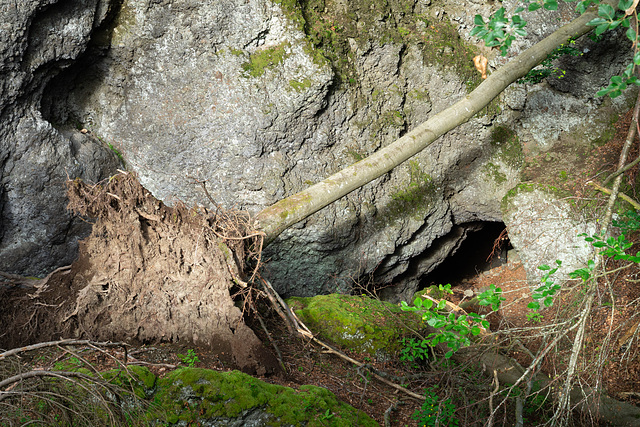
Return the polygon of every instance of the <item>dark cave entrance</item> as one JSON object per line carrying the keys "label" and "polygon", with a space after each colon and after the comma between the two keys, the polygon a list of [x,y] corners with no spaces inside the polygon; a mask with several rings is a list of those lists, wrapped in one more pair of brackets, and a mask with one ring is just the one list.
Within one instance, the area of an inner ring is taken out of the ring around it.
{"label": "dark cave entrance", "polygon": [[457,285],[472,278],[481,273],[507,263],[507,251],[512,249],[506,231],[506,225],[502,222],[474,222],[461,225],[467,229],[467,235],[456,250],[443,262],[430,273],[422,278],[420,288],[425,288],[432,285],[445,284]]}

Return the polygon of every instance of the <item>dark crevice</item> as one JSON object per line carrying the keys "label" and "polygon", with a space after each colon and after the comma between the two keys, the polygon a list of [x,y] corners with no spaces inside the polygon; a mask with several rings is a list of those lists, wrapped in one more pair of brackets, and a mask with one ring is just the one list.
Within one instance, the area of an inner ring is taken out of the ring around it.
{"label": "dark crevice", "polygon": [[500,222],[472,222],[464,225],[468,231],[466,238],[459,246],[447,259],[421,280],[421,289],[432,285],[445,284],[449,283],[454,285],[466,279],[470,279],[478,274],[506,263],[507,252],[511,247],[508,238],[504,238],[505,223]]}

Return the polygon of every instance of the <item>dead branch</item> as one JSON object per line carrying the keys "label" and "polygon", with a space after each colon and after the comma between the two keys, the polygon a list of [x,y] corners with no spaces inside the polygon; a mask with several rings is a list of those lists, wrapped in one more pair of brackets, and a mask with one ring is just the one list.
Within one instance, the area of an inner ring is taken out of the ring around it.
{"label": "dead branch", "polygon": [[395,401],[384,413],[384,421],[385,427],[391,427],[391,421],[390,417],[392,412],[396,410],[398,405],[400,405],[405,404],[401,401]]}
{"label": "dead branch", "polygon": [[87,340],[64,339],[64,340],[44,342],[22,347],[13,349],[0,353],[0,360],[4,359],[4,358],[24,352],[47,347],[61,346],[74,345],[86,345],[106,347],[124,347],[126,356],[126,348],[129,344],[118,342],[114,343],[108,342],[98,342]]}
{"label": "dead branch", "polygon": [[[640,204],[632,198],[624,193],[618,191],[618,197],[624,200],[633,206],[636,210],[640,210]],[[588,184],[592,185],[595,189],[611,196],[612,191],[607,188],[600,185],[593,181],[589,181]]]}
{"label": "dead branch", "polygon": [[[53,377],[66,380],[70,378],[78,378],[111,387],[108,383],[79,372],[56,371],[38,370],[33,370],[25,373],[18,374],[0,381],[0,388],[3,388],[7,386],[30,378],[41,377]],[[5,390],[0,392],[0,401],[20,393]]]}

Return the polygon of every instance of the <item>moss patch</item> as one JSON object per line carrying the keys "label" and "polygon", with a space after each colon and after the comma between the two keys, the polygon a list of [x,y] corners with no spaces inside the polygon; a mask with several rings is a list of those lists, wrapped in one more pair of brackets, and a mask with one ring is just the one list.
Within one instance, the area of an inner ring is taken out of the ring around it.
{"label": "moss patch", "polygon": [[354,425],[369,426],[378,426],[376,422],[365,414],[337,400],[335,396],[326,389],[313,386],[303,386],[297,391],[291,388],[266,383],[238,371],[224,372],[195,368],[181,368],[158,380],[158,391],[154,400],[154,405],[167,411],[167,420],[169,424],[181,423],[186,424],[208,421],[218,421],[222,424],[227,420],[249,413],[258,414],[264,425],[350,426]]}
{"label": "moss patch", "polygon": [[516,133],[510,128],[503,126],[495,126],[492,132],[490,141],[491,145],[497,149],[496,155],[506,164],[514,168],[519,168],[523,165],[524,157],[522,146]]}
{"label": "moss patch", "polygon": [[362,296],[353,296],[332,294],[316,296],[309,298],[296,297],[290,298],[287,302],[306,325],[323,339],[327,340],[343,348],[355,351],[368,353],[373,356],[384,358],[399,351],[401,347],[401,339],[404,331],[408,332],[407,327],[416,330],[421,328],[421,318],[413,313],[404,312],[396,305]]}
{"label": "moss patch", "polygon": [[425,213],[432,204],[432,200],[436,194],[436,187],[431,176],[422,171],[417,161],[409,161],[409,181],[405,186],[397,188],[392,194],[392,199],[380,217],[385,219],[388,222],[392,222],[399,218],[410,216],[417,220],[423,219]]}
{"label": "moss patch", "polygon": [[491,178],[497,185],[500,185],[507,181],[507,177],[500,169],[500,167],[493,163],[489,162],[484,165],[483,170],[487,176]]}
{"label": "moss patch", "polygon": [[481,81],[480,75],[474,68],[472,59],[478,52],[475,47],[464,42],[453,25],[448,20],[431,22],[428,16],[414,13],[415,0],[398,0],[391,2],[384,0],[359,0],[347,2],[332,2],[324,0],[271,0],[281,7],[291,23],[306,34],[309,48],[308,53],[318,62],[324,63],[328,61],[335,70],[339,82],[346,84],[356,84],[358,79],[354,63],[354,44],[366,50],[372,44],[383,45],[389,43],[408,45],[416,44],[421,48],[426,63],[435,63],[455,69],[470,90],[476,87]]}
{"label": "moss patch", "polygon": [[271,69],[283,62],[287,55],[286,49],[289,45],[288,41],[281,44],[262,50],[252,53],[249,57],[249,61],[243,64],[242,67],[246,77],[260,77],[265,73],[267,69]]}
{"label": "moss patch", "polygon": [[309,78],[305,78],[303,81],[291,80],[290,79],[289,84],[293,90],[297,92],[301,92],[311,87],[312,83],[312,82]]}
{"label": "moss patch", "polygon": [[426,27],[421,35],[414,35],[414,39],[419,42],[425,63],[434,63],[445,67],[449,67],[453,68],[465,84],[468,92],[474,90],[482,81],[481,75],[475,68],[473,64],[473,57],[479,53],[478,49],[471,45],[466,44],[461,38],[455,27],[449,21],[435,22],[432,23],[423,19],[426,25]]}
{"label": "moss patch", "polygon": [[561,198],[570,196],[571,194],[556,187],[536,182],[524,182],[519,184],[507,192],[507,193],[503,198],[501,202],[501,210],[505,216],[511,208],[511,203],[514,197],[520,193],[531,192],[538,190],[552,195],[556,198]]}

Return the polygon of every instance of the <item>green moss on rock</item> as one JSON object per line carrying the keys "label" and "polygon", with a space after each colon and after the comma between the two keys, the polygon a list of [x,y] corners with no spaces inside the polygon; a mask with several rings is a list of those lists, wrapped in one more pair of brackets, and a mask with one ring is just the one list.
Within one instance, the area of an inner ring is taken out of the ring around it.
{"label": "green moss on rock", "polygon": [[156,377],[148,368],[134,365],[132,365],[127,367],[126,371],[122,369],[115,369],[102,373],[102,377],[107,381],[124,389],[133,392],[137,398],[143,399],[152,395],[156,385]]}
{"label": "green moss on rock", "polygon": [[419,220],[423,218],[425,213],[430,207],[436,194],[436,187],[431,176],[423,171],[417,161],[411,161],[408,163],[409,169],[409,181],[406,186],[397,188],[392,194],[392,200],[388,205],[385,212],[381,216],[385,221],[392,222],[399,218],[410,217]]}
{"label": "green moss on rock", "polygon": [[480,75],[474,68],[472,59],[478,52],[477,48],[464,42],[453,25],[448,20],[431,22],[430,18],[423,14],[414,13],[415,0],[401,0],[390,2],[383,0],[361,0],[346,2],[331,2],[324,0],[271,0],[275,3],[279,4],[292,25],[305,33],[309,48],[308,52],[318,64],[329,61],[336,72],[338,80],[344,84],[357,84],[358,74],[355,68],[354,49],[356,45],[366,51],[373,44],[383,45],[388,43],[404,45],[415,44],[419,46],[427,63],[434,63],[453,68],[462,78],[470,91],[482,81]]}
{"label": "green moss on rock", "polygon": [[421,318],[413,313],[403,311],[396,305],[363,296],[355,296],[332,294],[307,298],[295,297],[289,299],[288,303],[305,324],[320,337],[344,348],[359,352],[365,352],[377,357],[384,358],[400,350],[402,336],[409,328],[416,330],[421,328]]}
{"label": "green moss on rock", "polygon": [[238,371],[224,372],[195,368],[181,368],[158,380],[158,389],[154,401],[154,406],[167,411],[167,423],[172,424],[184,424],[208,422],[225,422],[251,412],[253,417],[261,419],[259,425],[278,426],[293,425],[322,426],[378,426],[376,422],[365,414],[336,399],[335,395],[323,388],[312,386],[303,386],[297,391],[291,388],[266,383]]}
{"label": "green moss on rock", "polygon": [[514,168],[519,168],[523,165],[524,157],[522,146],[515,131],[505,126],[495,126],[493,130],[492,130],[490,142],[492,146],[496,148],[496,155],[506,164]]}
{"label": "green moss on rock", "polygon": [[501,202],[501,209],[504,216],[510,211],[513,199],[519,194],[523,193],[536,191],[536,190],[548,193],[556,198],[568,197],[570,195],[568,192],[561,190],[556,187],[535,182],[524,182],[519,184],[507,192],[507,193],[503,198]]}
{"label": "green moss on rock", "polygon": [[289,45],[288,41],[280,44],[263,50],[256,51],[249,56],[249,61],[243,64],[242,67],[247,77],[260,77],[265,73],[267,69],[271,69],[283,62],[287,55],[286,49]]}
{"label": "green moss on rock", "polygon": [[507,181],[507,176],[501,171],[499,166],[493,163],[489,162],[484,165],[483,169],[486,175],[492,179],[497,185],[500,185]]}

